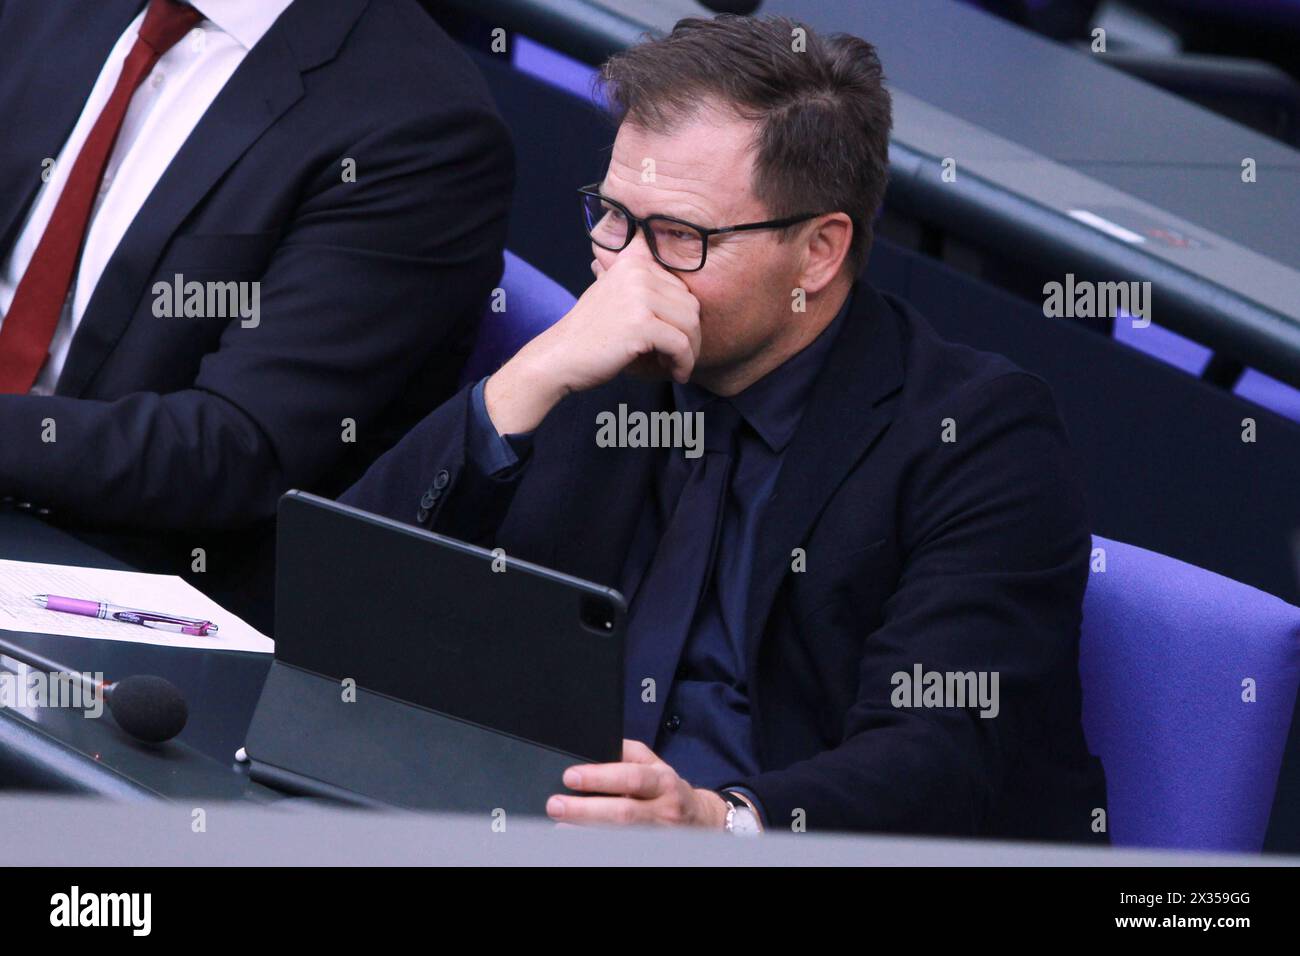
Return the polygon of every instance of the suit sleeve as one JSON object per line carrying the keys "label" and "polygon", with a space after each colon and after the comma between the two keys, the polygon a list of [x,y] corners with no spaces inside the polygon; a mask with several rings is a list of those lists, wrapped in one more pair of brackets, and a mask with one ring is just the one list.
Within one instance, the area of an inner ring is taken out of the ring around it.
{"label": "suit sleeve", "polygon": [[[939,415],[913,429],[927,444],[918,442],[902,503],[904,567],[880,628],[864,637],[858,694],[837,746],[788,767],[736,781],[757,795],[773,828],[784,829],[801,818],[808,829],[839,829],[962,835],[977,834],[1027,733],[1042,733],[1039,702],[1056,693],[1067,693],[1077,669],[1078,634],[1091,545],[1084,504],[1063,428],[1045,383],[1018,371],[984,383],[946,403],[958,429],[954,444],[939,442]],[[912,675],[917,664],[927,671],[997,674],[997,716],[982,717],[978,708],[896,706],[897,674]]]}
{"label": "suit sleeve", "polygon": [[76,521],[147,528],[236,528],[273,515],[278,496],[289,487],[306,487],[345,458],[350,447],[342,438],[349,419],[359,432],[375,423],[431,356],[474,319],[500,274],[506,215],[513,182],[513,154],[503,125],[487,104],[467,98],[461,105],[435,107],[360,136],[349,153],[359,161],[356,181],[342,182],[336,164],[321,170],[304,193],[260,281],[260,323],[248,329],[235,317],[223,331],[218,348],[204,358],[192,387],[165,394],[138,392],[110,401],[34,396],[0,396],[0,495],[26,499]]}
{"label": "suit sleeve", "polygon": [[483,405],[482,382],[466,388],[428,416],[338,499],[344,504],[483,546],[490,545],[511,504],[531,456],[531,436],[498,436]]}

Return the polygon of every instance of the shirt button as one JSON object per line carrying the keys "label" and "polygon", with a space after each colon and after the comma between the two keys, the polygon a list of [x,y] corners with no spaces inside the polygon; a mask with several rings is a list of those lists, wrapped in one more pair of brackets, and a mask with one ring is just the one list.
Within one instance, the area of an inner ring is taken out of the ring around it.
{"label": "shirt button", "polygon": [[681,719],[679,715],[673,714],[665,721],[664,725],[665,729],[671,732],[676,732],[679,728],[681,723]]}
{"label": "shirt button", "polygon": [[450,478],[449,472],[445,469],[439,471],[435,477],[433,484],[435,490],[440,491],[448,485]]}
{"label": "shirt button", "polygon": [[160,88],[163,84],[165,80],[165,75],[161,72],[156,72],[151,76],[150,83],[154,89]]}

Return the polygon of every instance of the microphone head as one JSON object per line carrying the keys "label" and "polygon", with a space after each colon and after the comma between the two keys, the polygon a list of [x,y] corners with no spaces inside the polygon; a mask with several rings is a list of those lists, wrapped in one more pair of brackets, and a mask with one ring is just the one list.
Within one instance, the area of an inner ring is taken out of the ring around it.
{"label": "microphone head", "polygon": [[167,679],[152,675],[137,675],[122,679],[106,689],[108,705],[116,721],[125,732],[140,740],[151,743],[160,743],[172,739],[182,731],[188,719],[188,707],[179,689]]}

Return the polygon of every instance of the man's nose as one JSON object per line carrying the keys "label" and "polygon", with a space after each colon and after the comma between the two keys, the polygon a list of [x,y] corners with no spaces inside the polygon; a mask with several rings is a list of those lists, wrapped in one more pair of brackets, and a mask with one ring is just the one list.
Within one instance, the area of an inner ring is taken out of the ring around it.
{"label": "man's nose", "polygon": [[628,256],[634,258],[643,258],[653,261],[653,256],[647,241],[644,227],[638,226],[629,245],[619,252],[618,256]]}

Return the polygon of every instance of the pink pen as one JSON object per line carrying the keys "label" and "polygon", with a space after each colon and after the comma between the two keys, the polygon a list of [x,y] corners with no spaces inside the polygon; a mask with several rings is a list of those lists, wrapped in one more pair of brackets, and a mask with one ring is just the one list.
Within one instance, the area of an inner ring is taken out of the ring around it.
{"label": "pink pen", "polygon": [[207,636],[217,633],[219,629],[217,625],[207,620],[183,617],[122,607],[105,602],[42,594],[34,596],[34,601],[41,607],[53,611],[133,624],[159,630],[195,636]]}

